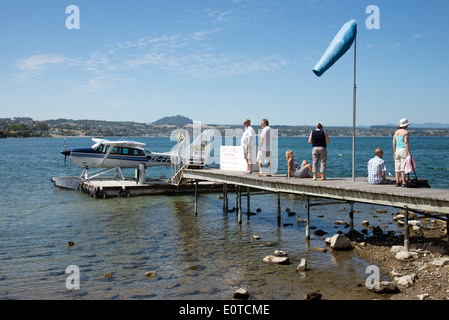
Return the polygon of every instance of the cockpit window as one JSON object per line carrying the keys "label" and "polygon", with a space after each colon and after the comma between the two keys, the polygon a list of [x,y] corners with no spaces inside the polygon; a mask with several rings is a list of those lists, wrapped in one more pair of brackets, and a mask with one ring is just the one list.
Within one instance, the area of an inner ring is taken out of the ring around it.
{"label": "cockpit window", "polygon": [[151,150],[145,149],[145,153],[147,154],[151,154],[153,152],[149,151]]}
{"label": "cockpit window", "polygon": [[145,154],[143,150],[139,149],[133,149],[133,155],[138,156],[144,156]]}
{"label": "cockpit window", "polygon": [[[145,153],[150,154],[148,153],[152,153],[148,150],[145,150],[145,151],[141,149],[124,147],[118,147],[114,146],[111,151],[110,154],[117,154],[135,156],[145,156]],[[95,148],[95,151],[105,153],[105,154],[109,151],[110,147],[111,146],[106,146],[102,144]]]}
{"label": "cockpit window", "polygon": [[95,148],[95,151],[100,152],[104,152],[105,146],[102,144],[101,144]]}
{"label": "cockpit window", "polygon": [[116,154],[121,153],[119,151],[119,147],[113,147],[111,151],[111,154]]}

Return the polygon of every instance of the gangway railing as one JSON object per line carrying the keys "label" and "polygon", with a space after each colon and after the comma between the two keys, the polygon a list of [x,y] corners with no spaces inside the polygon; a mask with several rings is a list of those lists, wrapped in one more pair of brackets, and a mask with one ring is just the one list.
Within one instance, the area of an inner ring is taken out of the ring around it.
{"label": "gangway railing", "polygon": [[172,176],[169,180],[170,184],[179,185],[182,181],[182,170],[189,168],[194,169],[203,168],[206,166],[207,160],[211,147],[211,141],[214,135],[214,130],[204,130],[199,136],[195,138],[191,144],[189,140],[182,136],[183,135],[178,136],[178,142],[176,152],[173,154],[171,163],[172,169]]}
{"label": "gangway railing", "polygon": [[190,163],[186,163],[179,167],[178,169],[172,176],[169,181],[170,184],[178,186],[181,182],[183,177],[182,174],[183,174],[183,170],[188,168],[189,164]]}

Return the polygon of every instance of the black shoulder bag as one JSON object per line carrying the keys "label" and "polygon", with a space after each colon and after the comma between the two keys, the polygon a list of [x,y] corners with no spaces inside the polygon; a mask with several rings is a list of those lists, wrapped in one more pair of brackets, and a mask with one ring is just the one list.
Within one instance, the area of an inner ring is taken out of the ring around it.
{"label": "black shoulder bag", "polygon": [[413,161],[411,161],[411,163],[414,175],[415,175],[415,178],[410,178],[410,174],[407,174],[406,185],[407,188],[431,188],[429,184],[427,179],[419,179],[416,174],[416,171],[413,164]]}

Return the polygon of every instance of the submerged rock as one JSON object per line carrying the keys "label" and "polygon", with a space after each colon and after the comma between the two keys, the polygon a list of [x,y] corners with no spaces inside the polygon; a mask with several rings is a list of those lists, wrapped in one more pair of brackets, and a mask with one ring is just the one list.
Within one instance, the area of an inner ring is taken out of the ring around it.
{"label": "submerged rock", "polygon": [[309,248],[318,252],[326,253],[327,251],[327,249],[326,248],[318,247],[311,247]]}
{"label": "submerged rock", "polygon": [[313,292],[309,293],[305,293],[304,296],[304,300],[321,300],[322,296],[322,294],[318,292]]}
{"label": "submerged rock", "polygon": [[156,271],[148,271],[150,272],[146,272],[145,275],[146,278],[156,277],[157,275]]}
{"label": "submerged rock", "polygon": [[271,255],[269,255],[263,259],[263,262],[267,263],[278,264],[289,264],[289,260],[288,257],[279,257]]}
{"label": "submerged rock", "polygon": [[315,231],[314,230],[314,234],[318,236],[322,236],[328,233],[322,230],[323,229],[319,229]]}
{"label": "submerged rock", "polygon": [[383,235],[383,231],[381,227],[379,226],[377,226],[373,228],[372,231],[373,235],[379,236]]}
{"label": "submerged rock", "polygon": [[275,250],[273,254],[268,256],[263,259],[263,262],[275,264],[289,264],[289,260],[286,252],[281,250]]}
{"label": "submerged rock", "polygon": [[288,256],[286,252],[281,250],[275,250],[273,254],[275,255],[273,256],[280,257],[286,257]]}
{"label": "submerged rock", "polygon": [[399,293],[400,291],[396,284],[394,282],[388,281],[381,281],[378,285],[371,289],[368,289],[371,291],[378,294],[388,294]]}

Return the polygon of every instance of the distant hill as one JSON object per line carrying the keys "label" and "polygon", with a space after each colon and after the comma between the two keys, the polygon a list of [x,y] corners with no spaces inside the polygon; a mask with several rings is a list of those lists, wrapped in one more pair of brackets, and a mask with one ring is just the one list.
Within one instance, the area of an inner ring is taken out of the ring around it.
{"label": "distant hill", "polygon": [[[409,129],[419,129],[417,128],[424,129],[449,129],[449,124],[438,123],[432,122],[428,122],[424,123],[419,123],[421,124],[415,123],[411,123],[409,127]],[[395,128],[399,125],[395,124],[393,124],[389,123],[391,124],[377,125],[369,126],[372,128],[382,128],[391,127]]]}
{"label": "distant hill", "polygon": [[188,124],[193,124],[193,120],[189,118],[180,115],[176,115],[176,116],[165,117],[158,120],[154,122],[151,123],[154,125],[172,125],[182,127]]}

